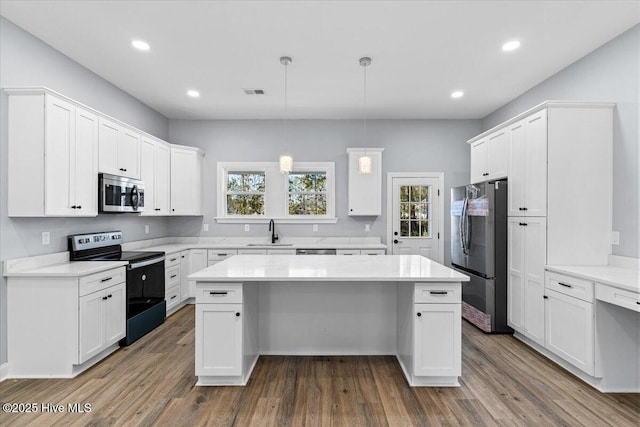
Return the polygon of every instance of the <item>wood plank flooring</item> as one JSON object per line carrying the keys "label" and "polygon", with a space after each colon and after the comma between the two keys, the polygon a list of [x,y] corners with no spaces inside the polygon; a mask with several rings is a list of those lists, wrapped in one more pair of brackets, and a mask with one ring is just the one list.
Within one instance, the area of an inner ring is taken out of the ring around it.
{"label": "wood plank flooring", "polygon": [[[394,356],[335,357],[293,357],[275,356],[261,357],[247,387],[194,387],[194,306],[187,306],[166,320],[165,324],[129,347],[122,349],[73,380],[8,380],[0,384],[0,402],[64,404],[66,413],[48,413],[24,414],[0,413],[0,426],[47,426],[60,425],[83,426],[340,426],[434,426],[484,425],[489,426],[638,426],[640,418],[640,394],[601,394],[510,336],[486,335],[463,321],[463,373],[460,388],[409,388]],[[68,413],[66,406],[74,403],[91,403],[91,412]]]}

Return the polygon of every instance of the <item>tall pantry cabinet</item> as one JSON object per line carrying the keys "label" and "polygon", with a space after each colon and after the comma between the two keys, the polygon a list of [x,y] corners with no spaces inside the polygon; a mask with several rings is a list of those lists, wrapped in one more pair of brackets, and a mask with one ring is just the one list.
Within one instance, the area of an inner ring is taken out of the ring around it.
{"label": "tall pantry cabinet", "polygon": [[545,347],[545,265],[607,265],[610,249],[612,182],[612,115],[614,104],[598,103],[547,101],[470,140],[470,144],[502,129],[507,129],[509,141],[508,162],[509,197],[508,208],[508,324],[517,332]]}

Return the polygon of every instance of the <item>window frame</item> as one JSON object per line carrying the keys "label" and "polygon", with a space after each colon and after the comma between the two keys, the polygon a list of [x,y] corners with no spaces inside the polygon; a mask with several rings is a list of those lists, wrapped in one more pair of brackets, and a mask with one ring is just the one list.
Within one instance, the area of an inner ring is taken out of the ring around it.
{"label": "window frame", "polygon": [[[289,193],[289,173],[279,173],[279,164],[275,162],[217,162],[217,177],[218,181],[216,186],[217,198],[217,215],[214,219],[219,223],[266,223],[272,219],[281,223],[307,223],[311,224],[328,223],[335,223],[339,220],[335,215],[335,162],[295,162],[293,172],[317,172],[326,173],[326,191],[327,211],[326,215],[290,215],[288,199]],[[226,201],[228,176],[229,172],[263,172],[265,176],[265,215],[227,215],[227,205]]]}

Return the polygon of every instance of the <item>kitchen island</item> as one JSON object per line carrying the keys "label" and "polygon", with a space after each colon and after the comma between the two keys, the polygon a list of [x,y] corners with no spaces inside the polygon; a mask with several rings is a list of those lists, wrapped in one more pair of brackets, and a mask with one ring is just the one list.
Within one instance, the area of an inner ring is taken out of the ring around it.
{"label": "kitchen island", "polygon": [[305,355],[396,355],[409,384],[413,386],[457,386],[461,370],[461,283],[470,279],[466,276],[426,258],[414,255],[394,256],[353,256],[345,257],[326,255],[295,256],[289,255],[238,255],[189,276],[196,284],[196,324],[195,369],[199,385],[246,385],[260,354]]}

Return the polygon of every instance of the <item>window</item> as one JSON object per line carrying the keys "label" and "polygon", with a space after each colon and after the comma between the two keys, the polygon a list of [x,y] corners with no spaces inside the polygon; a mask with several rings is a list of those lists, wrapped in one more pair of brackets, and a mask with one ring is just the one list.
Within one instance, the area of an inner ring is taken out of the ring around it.
{"label": "window", "polygon": [[326,172],[293,172],[288,174],[288,215],[326,215],[327,211],[327,176]]}
{"label": "window", "polygon": [[224,223],[251,222],[266,222],[271,219],[286,223],[337,223],[335,216],[335,166],[333,162],[296,162],[292,173],[280,174],[277,162],[218,162],[217,211],[216,221]]}
{"label": "window", "polygon": [[400,186],[400,236],[405,237],[431,237],[432,234],[431,229],[431,195],[430,186],[403,186]]}
{"label": "window", "polygon": [[265,172],[252,172],[230,171],[227,173],[226,206],[227,215],[265,215]]}

